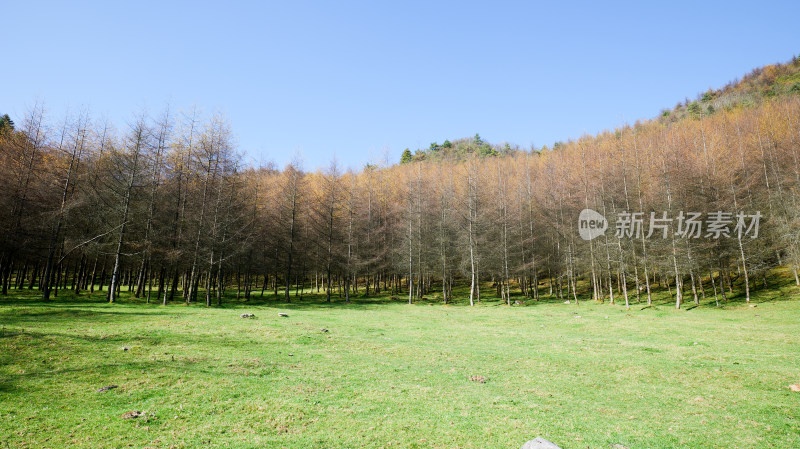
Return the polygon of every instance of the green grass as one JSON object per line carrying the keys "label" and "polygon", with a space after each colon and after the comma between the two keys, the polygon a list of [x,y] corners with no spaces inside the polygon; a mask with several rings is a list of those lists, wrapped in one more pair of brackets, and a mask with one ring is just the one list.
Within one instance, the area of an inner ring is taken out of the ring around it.
{"label": "green grass", "polygon": [[[509,307],[493,299],[474,308],[423,301],[412,306],[386,298],[327,303],[317,298],[286,304],[275,299],[208,308],[198,305],[150,305],[125,297],[118,304],[105,304],[101,295],[76,298],[61,293],[56,301],[44,304],[30,292],[13,292],[0,303],[0,448],[126,447],[447,448],[518,448],[527,440],[541,435],[565,448],[605,448],[617,443],[633,448],[702,447],[800,447],[800,394],[788,390],[788,384],[800,383],[800,304],[795,287],[785,281],[773,290],[757,291],[751,308],[736,297],[718,309],[711,298],[693,309],[676,311],[664,293],[653,308],[634,303],[631,309],[586,301],[570,305],[554,300]],[[147,411],[148,416],[127,420],[121,416],[131,410]],[[120,387],[101,394],[95,390],[111,383]],[[468,380],[471,375],[486,376],[486,384]],[[255,313],[256,319],[238,318],[244,312]]]}

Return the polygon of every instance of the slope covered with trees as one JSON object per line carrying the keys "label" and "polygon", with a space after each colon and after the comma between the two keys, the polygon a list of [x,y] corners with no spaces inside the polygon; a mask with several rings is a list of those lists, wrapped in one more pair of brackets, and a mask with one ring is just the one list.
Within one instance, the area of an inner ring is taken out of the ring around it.
{"label": "slope covered with trees", "polygon": [[[221,302],[225,290],[245,299],[268,291],[291,302],[310,288],[332,300],[389,293],[412,300],[433,294],[446,302],[458,299],[480,301],[479,283],[491,281],[498,295],[510,304],[514,297],[578,299],[582,291],[611,302],[649,301],[653,289],[667,289],[679,308],[684,301],[725,300],[738,279],[748,300],[750,289],[766,287],[768,270],[785,264],[797,275],[800,258],[800,97],[795,89],[800,63],[795,59],[787,64],[765,67],[732,86],[706,94],[652,120],[532,151],[488,144],[478,137],[445,142],[403,157],[403,163],[344,172],[335,162],[326,169],[308,173],[298,161],[281,168],[246,166],[235,148],[229,125],[220,117],[203,118],[196,113],[137,118],[124,131],[81,114],[51,124],[39,106],[14,123],[7,117],[0,120],[0,224],[0,279],[3,294],[10,288],[40,289],[46,300],[62,290],[103,290],[113,302],[122,288],[151,301]],[[694,237],[680,218],[691,212],[725,212],[727,235],[720,238]],[[577,218],[583,209],[594,209],[608,218],[611,229],[593,241],[580,239]],[[613,219],[640,212],[645,226],[661,222],[655,236],[615,234]],[[752,228],[739,229],[738,211],[750,222],[760,213],[760,228],[756,239]],[[453,285],[469,285],[469,298],[453,298]],[[652,218],[671,217],[671,221],[650,223]]]}

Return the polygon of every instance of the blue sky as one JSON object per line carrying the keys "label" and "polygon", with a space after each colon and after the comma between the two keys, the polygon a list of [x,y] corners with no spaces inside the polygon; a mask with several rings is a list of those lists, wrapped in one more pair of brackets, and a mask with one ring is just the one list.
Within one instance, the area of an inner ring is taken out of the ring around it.
{"label": "blue sky", "polygon": [[34,102],[43,101],[54,121],[68,111],[88,107],[95,117],[105,116],[121,128],[143,109],[156,116],[168,102],[173,110],[199,107],[208,113],[219,110],[229,118],[241,148],[254,161],[274,161],[282,167],[299,149],[309,170],[327,164],[334,155],[345,166],[356,168],[387,153],[395,162],[404,148],[426,147],[432,142],[480,134],[487,141],[540,146],[657,115],[659,110],[711,87],[718,87],[760,65],[787,60],[800,51],[799,3],[795,2],[575,2],[457,2],[407,1],[384,5],[375,2],[150,2],[55,2],[13,1],[0,6],[0,111],[19,119]]}

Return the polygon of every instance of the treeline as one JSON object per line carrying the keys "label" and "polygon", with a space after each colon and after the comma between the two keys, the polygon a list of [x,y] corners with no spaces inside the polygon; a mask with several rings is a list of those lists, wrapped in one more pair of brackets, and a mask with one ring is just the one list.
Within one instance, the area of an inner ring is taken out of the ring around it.
{"label": "treeline", "polygon": [[507,156],[521,152],[517,146],[512,147],[508,142],[501,145],[493,145],[483,140],[478,133],[474,137],[458,139],[451,141],[447,138],[441,145],[436,142],[431,143],[427,149],[418,149],[413,153],[407,148],[401,153],[400,164],[423,161],[462,160],[467,157],[475,155],[483,157],[490,156]]}
{"label": "treeline", "polygon": [[[36,107],[16,124],[8,120],[0,130],[0,223],[0,279],[3,295],[11,288],[40,289],[45,300],[62,289],[102,291],[114,302],[123,288],[150,301],[203,301],[208,305],[221,302],[224,292],[234,290],[241,299],[268,292],[289,299],[311,289],[348,300],[351,295],[404,294],[410,301],[435,292],[445,302],[453,300],[453,285],[469,285],[469,304],[480,300],[479,283],[492,281],[498,295],[510,303],[515,296],[538,299],[541,294],[577,300],[581,289],[588,289],[593,298],[628,303],[633,298],[650,302],[653,288],[667,289],[679,308],[684,299],[723,298],[732,293],[734,281],[739,280],[748,301],[751,289],[766,286],[768,269],[787,264],[796,274],[800,260],[800,97],[786,95],[753,107],[734,107],[676,122],[651,121],[567,142],[550,151],[512,151],[501,157],[470,154],[459,160],[444,159],[343,171],[334,162],[326,169],[308,173],[297,160],[283,168],[247,166],[236,150],[229,125],[219,116],[203,119],[196,114],[136,118],[123,132],[82,114],[51,124]],[[714,238],[681,232],[680,212],[729,212],[726,237]],[[594,240],[582,240],[577,217],[583,209],[592,209],[607,217],[610,229]],[[618,216],[642,211],[644,233],[617,236]],[[737,212],[746,212],[748,226],[757,211],[761,214],[757,239],[752,228],[737,233]],[[671,218],[648,239],[651,214]]]}
{"label": "treeline", "polygon": [[3,295],[12,285],[17,288],[39,288],[45,300],[62,288],[72,288],[77,294],[84,290],[104,289],[113,303],[124,284],[138,297],[156,295],[163,301],[174,299],[180,287],[183,297],[196,300],[201,289],[212,292],[235,257],[240,257],[241,246],[253,237],[256,189],[246,179],[246,173],[234,148],[228,123],[216,116],[202,123],[195,114],[183,117],[178,126],[167,113],[155,120],[139,116],[122,134],[107,123],[95,123],[84,113],[55,124],[46,123],[42,107],[34,107],[24,118],[20,126],[6,126],[0,135],[0,207],[3,211],[0,271]]}

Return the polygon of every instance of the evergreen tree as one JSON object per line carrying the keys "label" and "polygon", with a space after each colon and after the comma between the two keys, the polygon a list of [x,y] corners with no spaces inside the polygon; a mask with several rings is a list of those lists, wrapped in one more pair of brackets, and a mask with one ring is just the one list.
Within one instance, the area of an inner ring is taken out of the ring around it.
{"label": "evergreen tree", "polygon": [[14,130],[14,123],[11,119],[8,114],[3,114],[5,115],[0,116],[0,135],[1,135]]}
{"label": "evergreen tree", "polygon": [[402,165],[403,164],[411,162],[413,158],[411,151],[407,148],[402,152],[401,159],[400,161]]}

